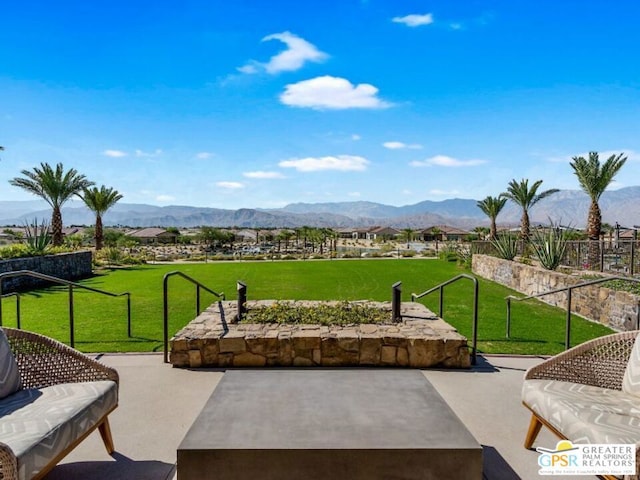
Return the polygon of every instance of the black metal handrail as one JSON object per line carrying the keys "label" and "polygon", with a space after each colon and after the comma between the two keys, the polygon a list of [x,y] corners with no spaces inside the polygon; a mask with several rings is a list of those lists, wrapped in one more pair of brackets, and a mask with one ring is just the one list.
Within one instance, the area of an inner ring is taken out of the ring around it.
{"label": "black metal handrail", "polygon": [[21,276],[29,276],[53,283],[67,286],[69,293],[69,327],[70,347],[75,347],[75,314],[73,295],[73,289],[77,288],[112,297],[127,296],[127,317],[128,337],[131,337],[131,306],[130,293],[128,292],[117,294],[98,289],[60,278],[28,270],[20,270],[12,272],[5,272],[0,274],[0,326],[2,326],[2,303],[1,299],[5,297],[15,295],[17,299],[17,328],[21,329],[20,318],[20,296],[19,292],[14,292],[7,294],[2,294],[2,283],[5,278],[11,278]]}
{"label": "black metal handrail", "polygon": [[477,335],[478,313],[478,304],[479,284],[477,279],[473,276],[465,274],[460,274],[420,294],[411,293],[411,298],[413,303],[418,299],[428,295],[436,291],[439,291],[439,317],[443,319],[444,287],[463,279],[470,279],[474,284],[473,318],[472,335],[472,348],[471,361],[472,365],[476,365],[477,349]]}
{"label": "black metal handrail", "polygon": [[[506,338],[510,338],[511,322],[511,300],[521,301],[543,297],[543,296],[567,292],[567,306],[565,332],[565,350],[570,348],[571,313],[572,295],[573,290],[597,284],[608,282],[614,280],[620,280],[635,283],[640,283],[640,279],[618,276],[613,276],[584,282],[576,285],[561,288],[533,295],[522,297],[518,297],[511,295],[505,297],[507,304]],[[637,310],[636,329],[640,329],[640,302]]]}
{"label": "black metal handrail", "polygon": [[200,288],[212,294],[221,300],[225,300],[225,294],[221,292],[218,293],[186,274],[179,271],[173,271],[164,275],[163,280],[163,326],[164,330],[163,334],[164,348],[164,363],[168,363],[168,325],[169,313],[168,302],[168,281],[171,276],[179,276],[193,284],[196,285],[196,316],[200,314]]}

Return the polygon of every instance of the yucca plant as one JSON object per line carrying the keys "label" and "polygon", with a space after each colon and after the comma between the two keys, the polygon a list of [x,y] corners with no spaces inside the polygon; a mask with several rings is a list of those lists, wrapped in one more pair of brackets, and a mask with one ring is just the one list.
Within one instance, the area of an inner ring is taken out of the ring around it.
{"label": "yucca plant", "polygon": [[44,255],[48,250],[52,242],[49,225],[43,220],[39,226],[37,219],[34,219],[32,224],[25,223],[25,238],[28,251],[32,255]]}
{"label": "yucca plant", "polygon": [[508,260],[513,260],[517,256],[518,252],[518,240],[516,236],[507,233],[498,234],[491,242],[492,245],[496,251],[496,256],[503,259]]}
{"label": "yucca plant", "polygon": [[567,239],[566,231],[563,230],[556,225],[551,225],[549,229],[537,230],[534,231],[534,240],[532,244],[535,256],[543,267],[549,270],[556,270],[563,260],[566,251]]}

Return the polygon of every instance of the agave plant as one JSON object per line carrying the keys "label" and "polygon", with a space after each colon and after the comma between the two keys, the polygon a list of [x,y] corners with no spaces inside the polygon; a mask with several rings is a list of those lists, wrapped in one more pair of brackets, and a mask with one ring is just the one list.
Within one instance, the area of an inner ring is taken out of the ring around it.
{"label": "agave plant", "polygon": [[545,269],[552,270],[556,270],[563,260],[565,255],[568,235],[565,230],[563,230],[557,225],[552,224],[550,228],[542,230],[534,230],[534,240],[532,244],[535,255],[540,263]]}
{"label": "agave plant", "polygon": [[32,224],[25,223],[25,232],[26,242],[28,250],[31,255],[44,255],[47,251],[52,242],[49,225],[43,220],[39,225],[37,219],[34,219]]}
{"label": "agave plant", "polygon": [[518,252],[518,240],[516,236],[507,233],[503,233],[498,235],[490,241],[495,250],[498,257],[507,260],[513,260],[517,256]]}

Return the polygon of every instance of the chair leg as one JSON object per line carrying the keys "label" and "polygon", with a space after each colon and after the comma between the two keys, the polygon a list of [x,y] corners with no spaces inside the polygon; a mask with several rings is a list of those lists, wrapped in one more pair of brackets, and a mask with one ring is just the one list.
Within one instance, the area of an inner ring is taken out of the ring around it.
{"label": "chair leg", "polygon": [[105,418],[103,422],[99,425],[99,431],[106,449],[109,454],[113,454],[115,450],[111,432],[109,423],[108,418]]}
{"label": "chair leg", "polygon": [[540,431],[543,424],[541,422],[536,416],[535,414],[532,414],[531,420],[524,444],[525,448],[530,449],[532,446],[536,438]]}

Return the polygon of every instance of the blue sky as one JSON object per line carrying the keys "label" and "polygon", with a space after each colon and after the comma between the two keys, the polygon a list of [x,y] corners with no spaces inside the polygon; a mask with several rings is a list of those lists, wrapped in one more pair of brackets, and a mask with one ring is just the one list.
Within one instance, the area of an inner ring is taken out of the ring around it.
{"label": "blue sky", "polygon": [[73,167],[94,181],[118,189],[127,203],[170,204],[224,208],[279,207],[295,202],[371,201],[399,205],[457,197],[478,199],[503,192],[511,179],[544,179],[543,188],[578,189],[569,164],[571,157],[595,150],[605,156],[624,151],[630,158],[611,188],[640,185],[640,3],[632,0],[609,1],[593,0],[411,1],[353,0],[297,1],[274,0],[153,2],[141,1],[29,1],[4,3],[0,36],[0,143],[6,149],[0,156],[0,201],[33,199],[7,182],[43,162]]}

